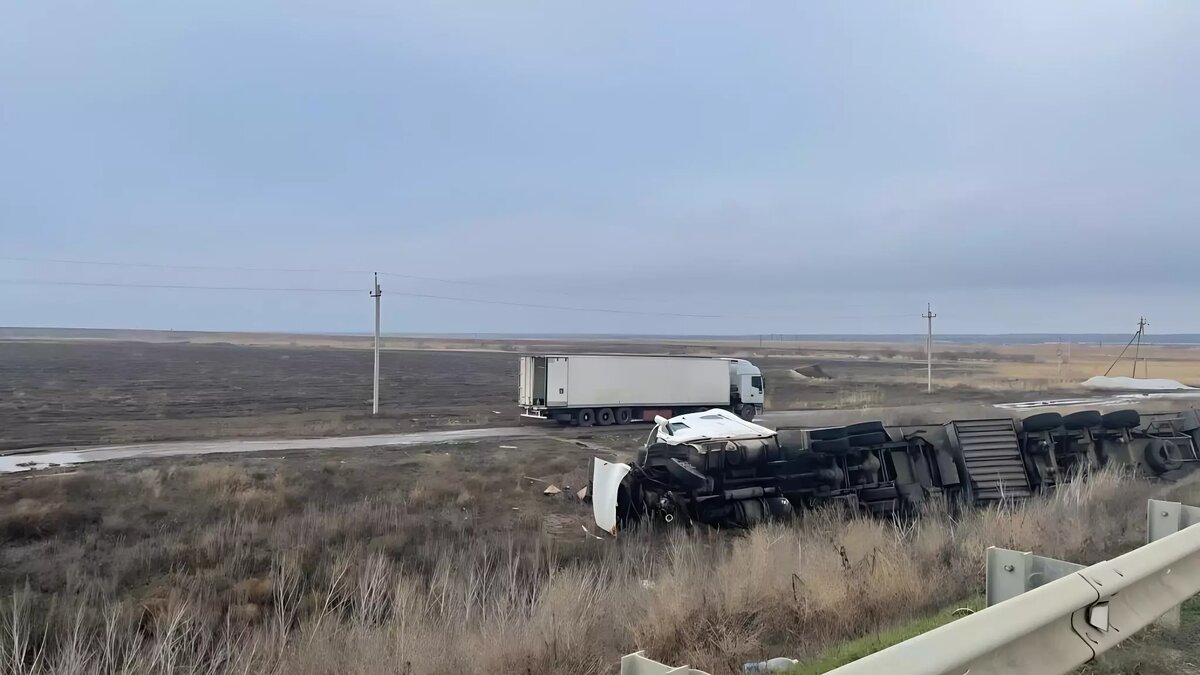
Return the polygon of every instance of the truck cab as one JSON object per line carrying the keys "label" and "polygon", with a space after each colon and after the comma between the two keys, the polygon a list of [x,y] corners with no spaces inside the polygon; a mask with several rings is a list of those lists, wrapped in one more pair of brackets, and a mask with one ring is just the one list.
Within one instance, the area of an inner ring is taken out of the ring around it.
{"label": "truck cab", "polygon": [[765,388],[760,369],[749,361],[742,359],[727,358],[723,359],[729,363],[731,394],[731,407],[733,411],[747,421],[753,420],[757,413],[763,410],[765,399]]}

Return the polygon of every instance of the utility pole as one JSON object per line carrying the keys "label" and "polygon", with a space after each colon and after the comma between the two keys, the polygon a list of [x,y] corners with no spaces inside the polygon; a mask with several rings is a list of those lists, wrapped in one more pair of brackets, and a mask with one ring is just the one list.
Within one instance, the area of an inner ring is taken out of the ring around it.
{"label": "utility pole", "polygon": [[1138,330],[1135,336],[1136,338],[1135,353],[1133,361],[1133,377],[1136,378],[1136,370],[1141,339],[1144,333],[1144,330],[1148,323],[1143,317],[1139,317]]}
{"label": "utility pole", "polygon": [[932,319],[937,316],[931,311],[931,305],[927,303],[927,312],[921,316],[927,320],[928,329],[927,336],[927,393],[932,393]]}
{"label": "utility pole", "polygon": [[375,275],[373,292],[369,295],[375,299],[375,321],[374,344],[373,403],[373,415],[378,415],[379,409],[379,383],[380,361],[380,309],[382,292],[378,282],[377,272]]}
{"label": "utility pole", "polygon": [[1121,351],[1106,371],[1104,375],[1107,377],[1119,362],[1126,352],[1129,346],[1133,346],[1136,341],[1137,345],[1135,349],[1135,355],[1133,358],[1133,377],[1136,377],[1136,369],[1141,339],[1145,329],[1149,324],[1143,317],[1139,317],[1138,329],[1135,334]]}

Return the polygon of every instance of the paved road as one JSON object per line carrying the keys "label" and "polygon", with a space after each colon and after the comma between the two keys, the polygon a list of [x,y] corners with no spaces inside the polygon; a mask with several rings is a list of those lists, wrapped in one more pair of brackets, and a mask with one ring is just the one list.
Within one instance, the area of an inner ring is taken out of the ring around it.
{"label": "paved road", "polygon": [[[14,451],[0,458],[0,473],[14,472],[56,465],[66,465],[126,458],[254,452],[284,452],[320,449],[345,449],[451,443],[466,441],[559,435],[604,434],[608,429],[594,428],[585,431],[545,425],[415,432],[392,434],[295,439],[187,441],[74,448],[34,448]],[[1176,409],[1195,405],[1195,397],[1189,402],[1181,402],[1179,395],[1134,395],[1040,401],[1015,404],[939,403],[846,410],[773,411],[762,414],[756,421],[768,427],[793,426],[834,426],[866,420],[880,420],[889,425],[911,425],[961,419],[997,417],[1024,417],[1032,409],[1039,411],[1084,409],[1113,409],[1135,405],[1143,411]]]}
{"label": "paved road", "polygon": [[472,440],[514,438],[547,435],[548,429],[536,427],[502,427],[374,435],[299,439],[187,441],[89,447],[76,449],[54,448],[37,449],[33,452],[20,451],[0,457],[0,473],[20,471],[52,465],[75,464],[138,457],[157,457],[227,453],[300,451],[318,449],[346,449],[389,446],[396,447],[425,444],[451,443]]}

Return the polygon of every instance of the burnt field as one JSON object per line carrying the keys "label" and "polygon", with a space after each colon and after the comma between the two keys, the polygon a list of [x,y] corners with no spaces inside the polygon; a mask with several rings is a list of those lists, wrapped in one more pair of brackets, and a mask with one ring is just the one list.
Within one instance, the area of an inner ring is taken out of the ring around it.
{"label": "burnt field", "polygon": [[37,446],[247,436],[371,433],[458,426],[488,426],[518,423],[515,411],[517,358],[512,354],[432,351],[386,351],[381,357],[381,416],[370,415],[372,355],[368,350],[323,348],[249,347],[226,344],[160,344],[125,342],[0,342],[0,449]]}
{"label": "burnt field", "polygon": [[[381,409],[379,417],[370,416],[372,353],[362,340],[331,346],[260,344],[62,340],[0,342],[0,450],[44,446],[69,446],[150,441],[248,437],[311,437],[521,424],[516,407],[518,355],[524,352],[613,352],[725,355],[751,359],[763,369],[767,385],[767,410],[854,408],[954,401],[977,402],[1017,400],[1065,391],[1064,383],[1002,375],[1005,369],[1037,366],[1032,356],[983,351],[947,351],[938,355],[936,392],[925,394],[922,354],[878,345],[806,345],[760,348],[745,344],[555,343],[528,341],[478,342],[389,339],[381,359]],[[797,373],[818,365],[818,378]]]}

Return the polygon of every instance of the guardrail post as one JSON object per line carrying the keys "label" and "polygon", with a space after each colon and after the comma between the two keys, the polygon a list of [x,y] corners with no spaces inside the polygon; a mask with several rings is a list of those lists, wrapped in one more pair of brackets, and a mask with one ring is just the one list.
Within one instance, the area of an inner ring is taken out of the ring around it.
{"label": "guardrail post", "polygon": [[988,607],[1044,585],[1085,568],[1085,566],[1052,558],[996,547],[989,547],[986,552],[986,603]]}
{"label": "guardrail post", "polygon": [[[1200,507],[1189,506],[1174,502],[1150,499],[1148,503],[1148,511],[1147,524],[1148,542],[1154,542],[1193,525],[1200,524]],[[1170,628],[1179,628],[1181,621],[1181,606],[1176,606],[1167,612],[1157,621],[1158,625]]]}
{"label": "guardrail post", "polygon": [[622,657],[620,671],[621,675],[709,675],[706,673],[686,666],[676,667],[666,665],[645,657],[642,650]]}

